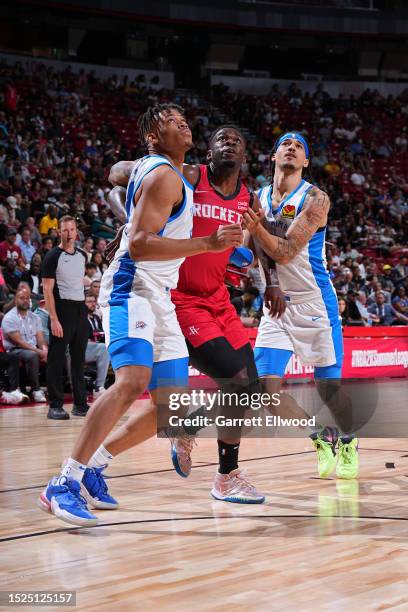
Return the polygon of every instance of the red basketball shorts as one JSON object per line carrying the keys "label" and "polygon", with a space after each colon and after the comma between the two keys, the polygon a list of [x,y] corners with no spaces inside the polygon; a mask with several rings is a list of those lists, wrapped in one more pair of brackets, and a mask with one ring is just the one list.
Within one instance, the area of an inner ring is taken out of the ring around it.
{"label": "red basketball shorts", "polygon": [[185,338],[196,348],[208,341],[218,337],[225,337],[234,349],[238,349],[249,342],[248,335],[234,307],[230,302],[229,294],[225,286],[221,286],[215,293],[208,297],[187,294],[172,290],[172,300],[175,305],[178,321]]}

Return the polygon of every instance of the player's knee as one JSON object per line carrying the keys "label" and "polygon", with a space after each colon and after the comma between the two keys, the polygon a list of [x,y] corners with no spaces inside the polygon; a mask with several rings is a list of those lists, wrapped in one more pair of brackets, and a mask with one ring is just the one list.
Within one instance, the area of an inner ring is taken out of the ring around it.
{"label": "player's knee", "polygon": [[142,374],[139,376],[135,376],[134,372],[128,372],[124,373],[119,370],[120,374],[117,373],[115,384],[117,392],[127,397],[131,397],[135,399],[144,393],[147,387],[149,381],[149,377]]}

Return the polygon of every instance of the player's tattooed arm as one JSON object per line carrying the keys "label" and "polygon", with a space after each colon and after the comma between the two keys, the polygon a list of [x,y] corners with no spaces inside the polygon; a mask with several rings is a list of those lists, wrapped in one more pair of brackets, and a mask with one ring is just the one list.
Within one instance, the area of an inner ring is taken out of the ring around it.
{"label": "player's tattooed arm", "polygon": [[244,215],[244,226],[260,243],[264,251],[273,259],[277,262],[282,264],[289,263],[308,243],[318,229],[324,227],[327,222],[327,217],[330,206],[330,202],[327,194],[317,188],[312,188],[306,197],[303,210],[291,225],[285,237],[272,236],[263,226],[262,221],[265,217],[261,211],[257,213],[249,209]]}
{"label": "player's tattooed arm", "polygon": [[120,161],[113,165],[110,171],[108,179],[110,183],[114,186],[121,186],[126,187],[128,183],[131,173],[135,164],[135,161]]}

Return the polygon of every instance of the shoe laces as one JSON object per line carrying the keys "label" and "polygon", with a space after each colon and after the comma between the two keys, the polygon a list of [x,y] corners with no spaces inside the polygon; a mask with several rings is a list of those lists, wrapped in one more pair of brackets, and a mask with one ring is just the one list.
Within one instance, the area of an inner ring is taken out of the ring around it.
{"label": "shoe laces", "polygon": [[195,437],[185,433],[182,433],[176,440],[177,450],[189,455],[191,454],[193,447],[193,446],[197,444]]}
{"label": "shoe laces", "polygon": [[108,488],[103,475],[102,472],[104,468],[93,468],[92,471],[93,478],[91,482],[92,490],[99,496],[102,494],[107,494]]}
{"label": "shoe laces", "polygon": [[339,449],[339,454],[343,463],[351,464],[352,460],[352,456],[351,447],[349,443],[347,444],[342,444]]}
{"label": "shoe laces", "polygon": [[77,507],[87,509],[87,503],[84,497],[80,493],[80,484],[76,481],[72,479],[66,479],[66,483],[59,483],[59,485],[65,487],[72,496],[77,506]]}
{"label": "shoe laces", "polygon": [[257,492],[254,486],[249,482],[248,477],[244,472],[240,471],[230,477],[231,481],[231,491],[243,491],[252,494],[256,494]]}

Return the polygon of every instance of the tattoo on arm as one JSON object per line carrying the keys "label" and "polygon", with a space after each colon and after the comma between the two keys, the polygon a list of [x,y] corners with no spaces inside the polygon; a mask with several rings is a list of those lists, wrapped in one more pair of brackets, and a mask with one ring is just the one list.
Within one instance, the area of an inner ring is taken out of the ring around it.
{"label": "tattoo on arm", "polygon": [[312,188],[306,197],[303,210],[294,221],[288,231],[285,238],[270,235],[268,241],[263,233],[262,246],[271,257],[276,261],[282,263],[287,263],[295,257],[308,243],[318,229],[325,226],[330,205],[328,195],[316,188]]}

